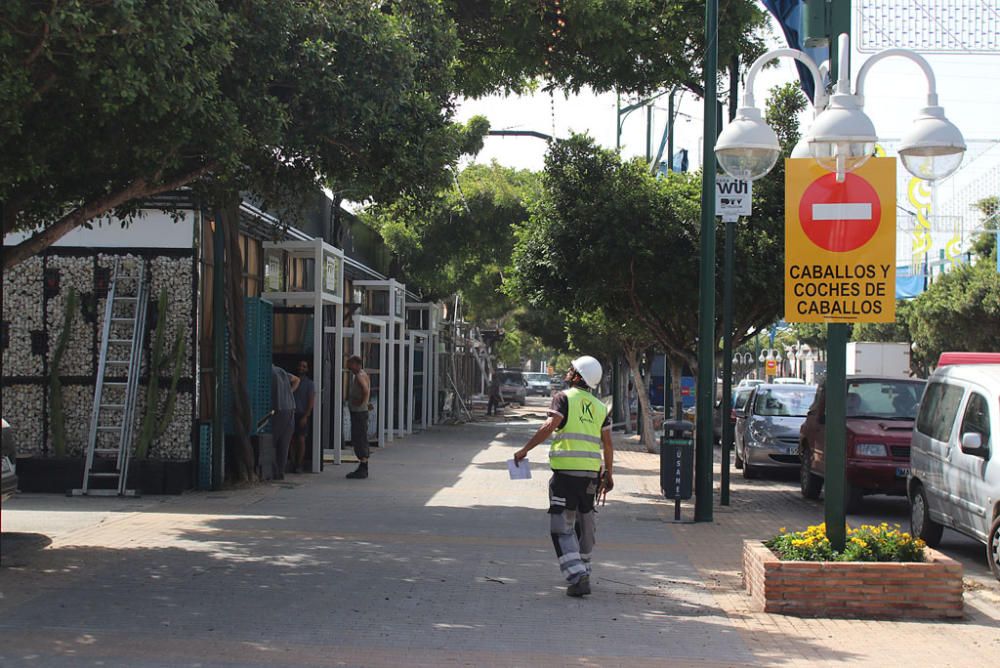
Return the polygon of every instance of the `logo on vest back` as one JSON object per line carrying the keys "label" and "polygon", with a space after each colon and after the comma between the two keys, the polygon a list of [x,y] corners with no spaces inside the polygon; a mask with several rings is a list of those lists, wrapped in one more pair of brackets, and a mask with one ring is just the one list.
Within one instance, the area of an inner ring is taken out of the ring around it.
{"label": "logo on vest back", "polygon": [[581,422],[585,423],[592,424],[595,420],[591,403],[588,401],[583,401],[581,404],[582,415],[581,416]]}

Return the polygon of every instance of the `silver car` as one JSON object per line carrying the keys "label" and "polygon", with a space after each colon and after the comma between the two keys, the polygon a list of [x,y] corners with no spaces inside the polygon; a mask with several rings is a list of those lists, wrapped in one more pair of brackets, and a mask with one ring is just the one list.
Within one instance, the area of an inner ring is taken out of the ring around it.
{"label": "silver car", "polygon": [[756,387],[742,410],[738,411],[735,435],[735,467],[742,470],[745,479],[758,478],[763,469],[798,469],[800,465],[799,448],[799,436],[800,428],[815,397],[816,385],[763,384]]}
{"label": "silver car", "polygon": [[523,374],[527,384],[527,389],[528,393],[533,395],[550,396],[552,391],[551,379],[547,373],[539,372],[527,372]]}
{"label": "silver car", "polygon": [[501,396],[504,403],[509,404],[516,403],[523,407],[526,403],[527,385],[522,371],[518,369],[498,369],[497,372],[499,379]]}

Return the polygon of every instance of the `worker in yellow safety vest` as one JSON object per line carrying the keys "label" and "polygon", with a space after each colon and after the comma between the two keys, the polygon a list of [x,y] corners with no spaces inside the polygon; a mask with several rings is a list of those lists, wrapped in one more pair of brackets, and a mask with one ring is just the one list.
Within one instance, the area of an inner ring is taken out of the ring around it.
{"label": "worker in yellow safety vest", "polygon": [[607,408],[588,388],[596,389],[600,384],[602,369],[599,361],[590,356],[582,356],[573,361],[565,377],[568,389],[555,394],[548,410],[548,419],[514,456],[515,463],[519,464],[533,448],[555,433],[550,451],[550,464],[553,474],[549,484],[549,510],[551,535],[562,573],[568,582],[567,595],[577,597],[590,594],[591,555],[595,540],[595,503],[600,490],[605,493],[613,488],[613,447],[611,439],[611,423]]}

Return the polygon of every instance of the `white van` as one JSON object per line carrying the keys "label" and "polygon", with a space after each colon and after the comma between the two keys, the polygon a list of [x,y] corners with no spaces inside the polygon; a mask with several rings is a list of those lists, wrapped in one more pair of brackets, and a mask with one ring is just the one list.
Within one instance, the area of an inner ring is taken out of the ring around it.
{"label": "white van", "polygon": [[1000,353],[942,353],[937,369],[929,379],[920,404],[911,442],[911,469],[907,483],[907,493],[910,500],[911,532],[933,547],[940,541],[943,527],[948,527],[986,543],[989,564],[995,576],[1000,580],[1000,452],[990,436],[995,433],[1000,439]]}

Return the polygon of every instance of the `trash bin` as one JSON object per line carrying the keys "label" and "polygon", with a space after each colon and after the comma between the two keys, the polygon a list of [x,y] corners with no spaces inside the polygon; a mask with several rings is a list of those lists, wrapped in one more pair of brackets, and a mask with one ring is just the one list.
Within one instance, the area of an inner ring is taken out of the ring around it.
{"label": "trash bin", "polygon": [[694,452],[693,423],[683,420],[665,422],[660,451],[660,473],[661,489],[666,499],[675,500],[675,520],[680,520],[680,502],[691,498],[693,493],[693,470]]}

